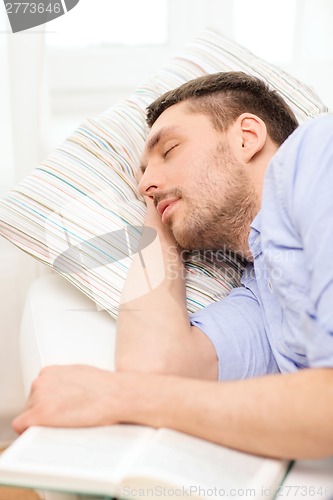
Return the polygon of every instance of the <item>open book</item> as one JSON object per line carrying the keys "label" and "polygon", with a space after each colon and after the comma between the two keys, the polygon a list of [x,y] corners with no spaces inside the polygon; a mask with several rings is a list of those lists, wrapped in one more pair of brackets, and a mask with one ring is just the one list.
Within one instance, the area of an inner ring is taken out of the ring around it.
{"label": "open book", "polygon": [[168,429],[159,429],[130,425],[116,425],[114,426],[73,429],[38,427],[31,427],[14,442],[0,457],[0,484],[26,487],[35,489],[114,496],[124,499],[154,498],[165,499],[172,497],[179,499],[197,499],[231,497],[237,498],[242,497],[262,500],[272,498],[278,485],[282,482],[288,466],[288,462],[249,455]]}

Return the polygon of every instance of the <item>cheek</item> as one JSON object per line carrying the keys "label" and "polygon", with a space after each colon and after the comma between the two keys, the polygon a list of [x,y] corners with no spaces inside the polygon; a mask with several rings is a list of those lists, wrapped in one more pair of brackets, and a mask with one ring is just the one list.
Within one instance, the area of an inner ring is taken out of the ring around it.
{"label": "cheek", "polygon": [[180,158],[181,169],[184,176],[185,175],[189,182],[194,182],[197,184],[200,182],[207,182],[209,171],[207,163],[207,156],[206,161],[202,155],[194,152]]}
{"label": "cheek", "polygon": [[169,177],[170,181],[169,185],[180,188],[184,198],[188,198],[189,202],[192,199],[201,200],[207,196],[210,197],[210,193],[216,190],[217,185],[221,183],[221,178],[219,181],[216,170],[208,163],[208,155],[201,151],[193,151],[191,153],[185,152],[176,156],[173,162],[165,166],[167,174]]}

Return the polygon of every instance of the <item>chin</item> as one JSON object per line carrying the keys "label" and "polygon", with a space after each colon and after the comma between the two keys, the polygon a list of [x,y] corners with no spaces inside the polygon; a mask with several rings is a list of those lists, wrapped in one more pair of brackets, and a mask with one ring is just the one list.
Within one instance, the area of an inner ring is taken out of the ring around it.
{"label": "chin", "polygon": [[186,233],[182,232],[173,231],[173,233],[174,237],[178,244],[182,249],[191,251],[198,250],[206,250],[210,248],[208,241],[204,241],[201,237],[200,239]]}
{"label": "chin", "polygon": [[182,249],[187,250],[192,250],[195,248],[191,248],[191,245],[188,239],[189,238],[184,237],[184,235],[183,234],[179,234],[179,232],[172,230],[173,235],[177,243]]}
{"label": "chin", "polygon": [[217,240],[217,232],[205,231],[205,227],[201,227],[197,224],[190,223],[186,225],[183,218],[177,225],[173,219],[169,226],[178,245],[183,249],[191,251],[201,251],[208,250],[215,251],[228,250],[229,247],[223,241]]}

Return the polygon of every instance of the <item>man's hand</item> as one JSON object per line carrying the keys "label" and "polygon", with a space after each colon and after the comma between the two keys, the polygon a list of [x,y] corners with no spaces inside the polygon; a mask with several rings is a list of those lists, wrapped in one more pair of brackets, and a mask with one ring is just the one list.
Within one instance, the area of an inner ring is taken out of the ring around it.
{"label": "man's hand", "polygon": [[114,373],[87,366],[77,365],[73,366],[53,366],[42,369],[38,378],[34,381],[26,407],[22,414],[15,418],[12,424],[15,431],[21,433],[31,425],[39,425],[67,427],[81,427],[112,424],[120,421],[122,411],[121,400],[122,385],[120,379],[124,379],[126,373],[119,377]]}

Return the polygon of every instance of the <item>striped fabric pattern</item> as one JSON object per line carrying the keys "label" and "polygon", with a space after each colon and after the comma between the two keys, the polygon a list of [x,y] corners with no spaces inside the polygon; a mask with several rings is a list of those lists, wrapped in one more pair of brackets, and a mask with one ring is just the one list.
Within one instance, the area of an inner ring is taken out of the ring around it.
{"label": "striped fabric pattern", "polygon": [[[29,254],[57,271],[92,299],[98,308],[107,310],[112,316],[116,317],[122,291],[130,264],[139,242],[145,211],[145,204],[137,194],[135,176],[147,132],[145,121],[145,110],[148,104],[162,93],[198,76],[219,71],[239,70],[258,76],[279,92],[291,107],[300,121],[327,111],[313,91],[281,70],[255,56],[214,29],[206,29],[174,57],[167,67],[160,70],[155,77],[135,91],[132,96],[95,118],[86,120],[80,127],[22,182],[13,189],[0,202],[0,234]],[[243,266],[226,255],[200,255],[193,253],[186,264],[187,301],[188,311],[193,312],[226,296],[232,287],[238,286]]]}

